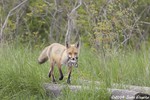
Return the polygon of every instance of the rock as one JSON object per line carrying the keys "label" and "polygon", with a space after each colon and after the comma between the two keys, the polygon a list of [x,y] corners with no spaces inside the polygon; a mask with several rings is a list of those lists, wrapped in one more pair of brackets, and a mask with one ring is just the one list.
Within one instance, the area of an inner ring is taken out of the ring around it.
{"label": "rock", "polygon": [[[140,99],[146,100],[150,100],[150,95],[146,93],[141,93],[144,91],[140,92],[140,90],[143,88],[135,87],[140,89],[135,89],[133,88],[135,86],[131,86],[133,87],[131,88],[127,89],[118,89],[110,88],[106,89],[109,90],[107,91],[111,93],[110,100],[142,100]],[[68,85],[58,84],[48,83],[44,83],[43,85],[46,91],[49,96],[53,96],[58,97],[60,94],[61,96],[62,90],[66,89],[66,88],[71,90],[72,92],[76,92],[82,90],[82,89],[86,89],[89,90],[90,88],[87,84],[86,86],[82,85],[84,86],[76,85]],[[99,87],[94,88],[95,90],[100,89],[102,88]],[[98,86],[100,86],[99,84]],[[147,91],[147,88],[146,89]],[[132,89],[134,90],[131,90]]]}

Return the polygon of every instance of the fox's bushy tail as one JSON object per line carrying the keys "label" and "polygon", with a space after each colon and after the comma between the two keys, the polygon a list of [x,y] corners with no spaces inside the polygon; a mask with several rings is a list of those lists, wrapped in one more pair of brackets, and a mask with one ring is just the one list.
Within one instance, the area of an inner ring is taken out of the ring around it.
{"label": "fox's bushy tail", "polygon": [[48,47],[46,47],[42,52],[39,57],[38,59],[38,63],[41,64],[47,61],[48,60],[48,56],[47,53]]}

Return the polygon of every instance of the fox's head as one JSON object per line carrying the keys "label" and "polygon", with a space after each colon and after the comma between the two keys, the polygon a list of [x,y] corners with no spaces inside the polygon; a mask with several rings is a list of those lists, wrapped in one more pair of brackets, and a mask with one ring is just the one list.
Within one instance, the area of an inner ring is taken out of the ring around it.
{"label": "fox's head", "polygon": [[66,45],[68,57],[68,62],[69,66],[76,66],[77,64],[79,52],[80,46],[79,42],[78,42],[74,44],[70,44],[67,42],[66,41]]}

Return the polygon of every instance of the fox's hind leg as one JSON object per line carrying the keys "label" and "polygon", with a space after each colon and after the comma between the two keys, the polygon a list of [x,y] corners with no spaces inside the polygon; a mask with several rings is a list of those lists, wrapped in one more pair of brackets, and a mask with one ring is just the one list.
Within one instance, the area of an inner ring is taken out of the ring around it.
{"label": "fox's hind leg", "polygon": [[48,78],[52,77],[52,82],[56,82],[54,75],[54,65],[55,63],[51,61],[51,64],[48,76],[50,77]]}

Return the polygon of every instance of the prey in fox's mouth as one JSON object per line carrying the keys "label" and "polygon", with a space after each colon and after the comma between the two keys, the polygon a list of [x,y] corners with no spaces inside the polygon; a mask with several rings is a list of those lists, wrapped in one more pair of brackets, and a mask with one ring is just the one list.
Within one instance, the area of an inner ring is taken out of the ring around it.
{"label": "prey in fox's mouth", "polygon": [[78,60],[73,60],[72,59],[68,60],[68,64],[67,62],[68,67],[69,67],[73,66],[77,68],[78,66]]}

